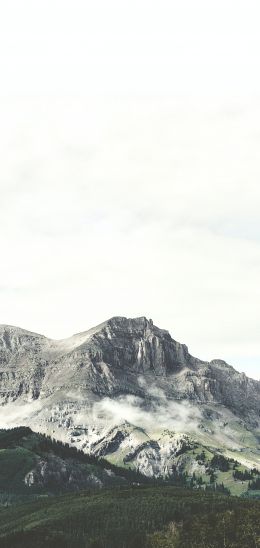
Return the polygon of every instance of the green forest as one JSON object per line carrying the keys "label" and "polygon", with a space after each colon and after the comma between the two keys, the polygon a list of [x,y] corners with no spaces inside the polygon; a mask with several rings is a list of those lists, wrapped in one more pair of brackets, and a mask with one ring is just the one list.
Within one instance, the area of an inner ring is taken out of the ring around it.
{"label": "green forest", "polygon": [[[200,477],[174,476],[170,481],[150,480],[132,470],[118,468],[105,460],[92,457],[32,431],[28,428],[19,428],[0,432],[0,548],[175,548],[260,547],[260,520],[259,475],[258,470],[242,471],[236,462],[217,455],[210,461],[212,480],[211,485],[205,485]],[[44,485],[25,486],[23,477],[39,460],[46,462],[54,457],[59,459],[73,470],[95,475],[103,480],[103,487],[83,489],[80,484],[70,490],[53,477]],[[231,496],[225,485],[218,485],[215,480],[216,469],[223,471],[232,470],[235,481],[245,481],[249,488],[242,497]],[[204,461],[206,457],[204,452],[197,454],[197,459]]]}
{"label": "green forest", "polygon": [[219,547],[252,547],[260,546],[260,501],[255,501],[195,490],[166,486],[150,487],[137,486],[130,488],[113,488],[99,492],[92,491],[53,497],[44,497],[33,502],[2,508],[0,514],[0,548],[120,548]]}

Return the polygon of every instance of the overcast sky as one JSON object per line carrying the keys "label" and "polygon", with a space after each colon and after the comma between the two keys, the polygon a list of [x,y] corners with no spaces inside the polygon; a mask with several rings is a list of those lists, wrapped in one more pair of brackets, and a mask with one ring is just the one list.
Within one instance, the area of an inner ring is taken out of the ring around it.
{"label": "overcast sky", "polygon": [[0,6],[0,147],[0,250],[0,323],[17,325],[58,339],[86,329],[114,315],[135,316],[146,315],[161,327],[169,330],[174,338],[186,343],[193,354],[204,359],[222,358],[255,378],[260,378],[260,222],[259,218],[260,202],[260,66],[259,1],[201,1],[61,1],[9,0]]}

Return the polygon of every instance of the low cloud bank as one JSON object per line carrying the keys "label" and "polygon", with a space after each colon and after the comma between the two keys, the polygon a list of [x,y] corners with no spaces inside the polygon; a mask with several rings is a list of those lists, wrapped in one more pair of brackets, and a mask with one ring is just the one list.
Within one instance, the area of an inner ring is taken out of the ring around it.
{"label": "low cloud bank", "polygon": [[30,426],[31,421],[34,416],[41,410],[42,404],[39,400],[27,403],[17,401],[9,403],[0,407],[0,428],[6,429],[7,428],[12,428],[18,426]]}
{"label": "low cloud bank", "polygon": [[58,423],[63,423],[63,429],[67,429],[65,422],[69,419],[71,427],[76,426],[86,427],[91,426],[96,426],[101,429],[108,428],[127,422],[144,429],[149,432],[154,432],[164,429],[177,432],[187,432],[196,431],[202,418],[201,413],[197,406],[187,401],[178,401],[167,398],[164,392],[154,384],[149,386],[143,377],[139,377],[138,382],[145,396],[141,397],[133,395],[122,395],[116,398],[105,397],[92,403],[84,401],[79,395],[71,394],[65,398],[62,405],[57,406],[53,400],[40,400],[29,402],[12,402],[0,407],[0,428],[11,428],[16,426],[27,425],[39,431],[47,421],[54,429]]}
{"label": "low cloud bank", "polygon": [[197,430],[200,421],[202,417],[199,409],[187,401],[180,401],[172,400],[167,398],[162,390],[154,385],[148,387],[143,378],[139,378],[139,383],[144,389],[149,398],[145,399],[131,395],[121,396],[115,399],[107,397],[95,403],[92,409],[92,420],[94,423],[105,422],[116,425],[126,421],[149,431],[155,431],[158,429],[168,429],[172,431],[185,432],[189,432],[192,430]]}

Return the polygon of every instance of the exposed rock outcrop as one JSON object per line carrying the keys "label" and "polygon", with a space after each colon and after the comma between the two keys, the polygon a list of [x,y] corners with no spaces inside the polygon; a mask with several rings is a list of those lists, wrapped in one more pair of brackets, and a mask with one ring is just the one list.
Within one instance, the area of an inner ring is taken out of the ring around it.
{"label": "exposed rock outcrop", "polygon": [[144,317],[133,319],[115,317],[88,331],[77,334],[68,339],[57,341],[11,326],[0,325],[0,426],[27,424],[93,453],[108,457],[113,454],[122,463],[130,462],[142,467],[157,474],[160,469],[169,469],[166,456],[170,442],[158,441],[162,431],[166,428],[173,432],[188,433],[204,439],[208,443],[228,445],[234,450],[247,449],[249,445],[253,451],[257,450],[259,431],[260,403],[260,382],[249,378],[221,360],[205,362],[191,356],[186,345],[176,342],[166,330],[160,329]]}

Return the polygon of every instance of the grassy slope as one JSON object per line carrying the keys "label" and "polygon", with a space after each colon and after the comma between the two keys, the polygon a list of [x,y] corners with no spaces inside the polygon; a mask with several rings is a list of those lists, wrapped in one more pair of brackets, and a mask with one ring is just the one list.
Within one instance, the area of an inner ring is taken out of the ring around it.
{"label": "grassy slope", "polygon": [[[83,476],[94,475],[107,487],[118,484],[123,485],[127,482],[143,482],[144,478],[139,477],[134,471],[119,469],[118,466],[123,466],[122,455],[113,454],[109,457],[110,463],[93,457],[84,456],[83,460],[74,448],[67,448],[64,456],[61,444],[57,444],[39,434],[34,433],[28,428],[19,428],[11,430],[0,430],[0,503],[1,501],[1,492],[6,492],[18,495],[53,493],[65,492],[71,486],[49,484],[48,486],[40,486],[26,487],[24,479],[27,473],[34,468],[39,459],[48,460],[52,454],[61,457],[71,464],[72,469],[81,472]],[[179,471],[190,477],[195,473],[197,478],[201,477],[204,485],[210,484],[210,476],[207,471],[210,467],[211,460],[215,454],[215,450],[197,443],[176,458]],[[238,496],[247,492],[248,486],[248,481],[233,480],[233,464],[230,462],[228,471],[223,472],[217,468],[214,469],[217,484],[223,483],[230,490],[231,494]],[[205,461],[201,463],[197,458],[203,450],[205,454]],[[115,476],[108,476],[104,470],[112,467]],[[238,469],[242,471],[247,469],[239,464]],[[70,490],[75,490],[78,486],[72,485]],[[79,483],[78,488],[81,489],[86,487]]]}

